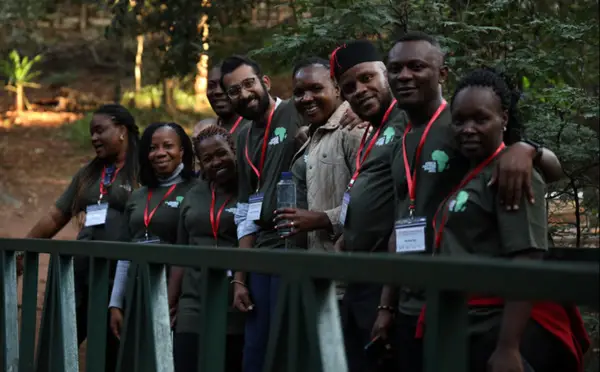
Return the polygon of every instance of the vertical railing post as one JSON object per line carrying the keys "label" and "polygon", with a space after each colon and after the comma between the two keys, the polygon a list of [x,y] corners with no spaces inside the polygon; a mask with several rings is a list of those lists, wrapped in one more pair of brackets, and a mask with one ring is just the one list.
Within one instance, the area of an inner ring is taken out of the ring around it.
{"label": "vertical railing post", "polygon": [[0,347],[2,347],[0,359],[0,366],[4,371],[11,372],[16,372],[18,367],[19,348],[18,341],[17,283],[16,282],[16,260],[14,251],[0,251],[0,286],[2,293],[0,296]]}
{"label": "vertical railing post", "polygon": [[25,252],[23,259],[24,269],[22,283],[22,297],[19,352],[19,372],[34,372],[35,364],[36,337],[37,309],[38,274],[39,266],[39,253]]}
{"label": "vertical railing post", "polygon": [[201,271],[201,281],[202,285],[201,294],[201,327],[199,359],[199,371],[221,372],[225,371],[225,353],[227,332],[228,310],[228,278],[225,270],[219,269],[215,269],[203,267]]}
{"label": "vertical railing post", "polygon": [[149,270],[149,288],[150,296],[149,307],[151,311],[150,318],[151,318],[154,346],[154,354],[156,371],[161,372],[174,372],[173,353],[173,346],[171,334],[170,318],[168,305],[166,275],[166,266],[163,264],[150,264],[148,268]]}
{"label": "vertical railing post", "polygon": [[427,290],[427,296],[424,365],[426,372],[460,372],[467,371],[467,321],[468,311],[465,294],[458,292],[449,291]]}
{"label": "vertical railing post", "polygon": [[89,289],[88,301],[87,328],[86,372],[105,372],[108,315],[109,277],[110,261],[103,258],[90,258]]}

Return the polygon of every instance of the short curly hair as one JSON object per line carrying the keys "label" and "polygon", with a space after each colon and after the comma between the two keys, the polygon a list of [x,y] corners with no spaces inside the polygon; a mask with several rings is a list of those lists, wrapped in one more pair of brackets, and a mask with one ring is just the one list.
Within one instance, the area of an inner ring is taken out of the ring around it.
{"label": "short curly hair", "polygon": [[508,116],[507,129],[504,135],[504,141],[507,145],[515,143],[521,140],[523,127],[519,118],[517,104],[520,98],[520,93],[517,89],[513,89],[513,85],[509,77],[503,73],[493,68],[484,67],[474,70],[461,79],[458,83],[451,100],[451,105],[453,105],[455,99],[459,92],[468,87],[487,87],[492,89],[499,98],[503,109],[507,110]]}
{"label": "short curly hair", "polygon": [[232,136],[229,131],[220,126],[212,124],[214,125],[209,125],[202,129],[193,139],[194,149],[196,152],[197,159],[200,160],[199,146],[202,141],[206,139],[216,137],[214,136],[219,136],[223,137],[228,145],[231,149],[234,155],[236,151],[234,141]]}

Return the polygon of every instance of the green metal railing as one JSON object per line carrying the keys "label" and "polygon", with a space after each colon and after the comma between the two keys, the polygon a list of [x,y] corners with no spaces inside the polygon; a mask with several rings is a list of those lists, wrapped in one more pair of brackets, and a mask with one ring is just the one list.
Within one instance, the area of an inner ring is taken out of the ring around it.
{"label": "green metal railing", "polygon": [[[270,336],[265,371],[270,372],[341,372],[347,369],[333,279],[351,282],[393,283],[427,290],[427,322],[425,352],[425,367],[428,372],[457,372],[466,370],[467,350],[466,321],[466,294],[490,294],[512,299],[551,300],[582,305],[597,309],[599,305],[599,249],[553,250],[552,258],[569,262],[514,262],[477,258],[412,257],[381,254],[333,254],[308,252],[299,250],[273,251],[115,243],[44,240],[0,239],[1,268],[0,283],[4,291],[0,301],[0,365],[3,371],[36,372],[78,371],[78,364],[72,255],[90,256],[90,285],[86,366],[88,372],[104,372],[104,366],[109,280],[109,260],[124,259],[139,263],[131,268],[127,292],[127,304],[118,367],[120,371],[173,371],[164,264],[202,268],[203,277],[200,367],[202,371],[218,372],[224,370],[227,311],[227,269],[281,275],[281,283],[278,302]],[[42,322],[36,346],[36,312],[39,252],[51,254]],[[16,279],[14,251],[25,251],[20,336],[18,332]]]}

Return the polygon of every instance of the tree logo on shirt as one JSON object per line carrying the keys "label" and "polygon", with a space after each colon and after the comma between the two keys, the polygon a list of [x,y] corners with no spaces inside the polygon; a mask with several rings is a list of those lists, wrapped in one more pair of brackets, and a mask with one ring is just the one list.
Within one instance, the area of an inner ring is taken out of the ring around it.
{"label": "tree logo on shirt", "polygon": [[387,127],[380,138],[377,140],[376,145],[380,146],[383,145],[390,144],[393,139],[395,135],[395,131],[393,127]]}
{"label": "tree logo on shirt", "polygon": [[286,128],[282,127],[278,127],[274,129],[274,135],[271,139],[270,138],[269,145],[276,145],[281,143],[285,140],[287,136],[287,132]]}
{"label": "tree logo on shirt", "polygon": [[444,151],[440,150],[436,150],[432,152],[431,157],[432,160],[425,162],[422,167],[426,172],[431,173],[438,173],[442,172],[448,168],[449,164],[449,157]]}
{"label": "tree logo on shirt", "polygon": [[466,203],[468,200],[469,196],[468,192],[464,191],[460,191],[457,195],[455,199],[450,202],[449,207],[449,211],[452,212],[463,212],[466,208]]}
{"label": "tree logo on shirt", "polygon": [[177,196],[175,200],[173,201],[168,201],[164,204],[172,208],[179,208],[180,204],[183,202],[184,198],[183,196]]}

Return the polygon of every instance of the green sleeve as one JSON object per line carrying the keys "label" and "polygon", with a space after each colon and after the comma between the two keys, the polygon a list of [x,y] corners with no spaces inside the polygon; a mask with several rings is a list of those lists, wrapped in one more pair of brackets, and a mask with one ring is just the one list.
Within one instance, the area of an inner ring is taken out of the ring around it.
{"label": "green sleeve", "polygon": [[130,223],[131,215],[135,205],[135,199],[136,191],[130,195],[125,208],[123,218],[123,222],[120,227],[120,231],[119,233],[118,240],[124,242],[131,242],[133,235],[130,230]]}
{"label": "green sleeve", "polygon": [[245,151],[246,139],[249,134],[247,130],[239,134],[237,140],[236,146],[237,150],[237,162],[238,172],[237,170],[238,178],[238,203],[248,203],[250,194],[252,191],[250,190],[251,186],[250,181],[248,178],[248,173],[246,169],[249,165],[244,156]]}
{"label": "green sleeve", "polygon": [[540,174],[534,170],[532,174],[532,187],[534,192],[535,204],[532,204],[523,196],[518,210],[508,211],[505,206],[501,204],[500,197],[496,192],[495,203],[499,235],[501,238],[501,254],[506,255],[511,255],[521,251],[532,249],[544,251],[548,250],[547,231],[547,219],[545,203],[545,184]]}
{"label": "green sleeve", "polygon": [[189,233],[185,226],[185,220],[187,212],[189,208],[189,202],[190,194],[189,191],[184,200],[180,209],[180,214],[178,223],[177,238],[177,242],[176,240],[177,245],[189,245]]}
{"label": "green sleeve", "polygon": [[364,130],[358,129],[354,129],[350,131],[342,130],[342,144],[346,163],[349,168],[351,174],[355,173],[356,163],[356,159],[361,139],[364,133]]}
{"label": "green sleeve", "polygon": [[55,205],[61,213],[66,216],[71,217],[72,213],[72,206],[76,197],[78,187],[81,177],[82,171],[86,167],[82,168],[75,174],[67,188],[60,197],[56,200]]}

